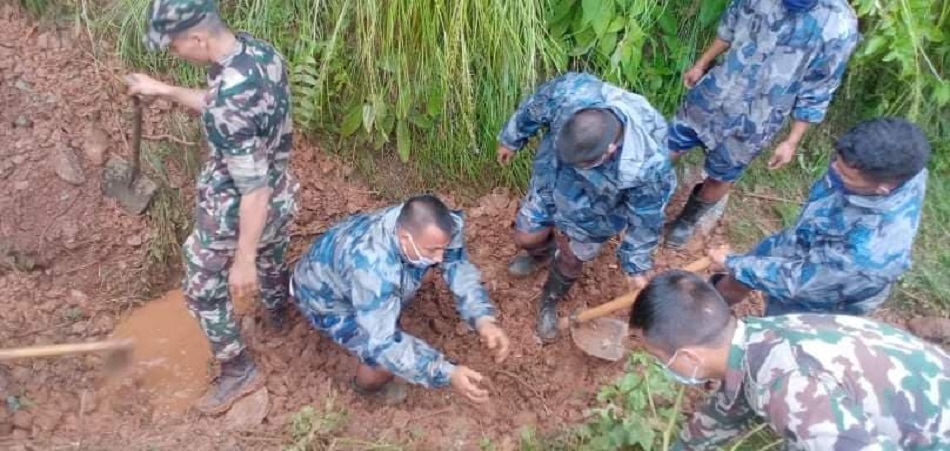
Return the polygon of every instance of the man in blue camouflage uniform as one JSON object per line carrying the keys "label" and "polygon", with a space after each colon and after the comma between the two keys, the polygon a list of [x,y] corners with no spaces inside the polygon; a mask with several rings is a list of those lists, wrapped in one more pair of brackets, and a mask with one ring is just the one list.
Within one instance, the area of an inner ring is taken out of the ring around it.
{"label": "man in blue camouflage uniform", "polygon": [[861,123],[839,138],[835,146],[835,155],[826,175],[815,183],[795,225],[766,239],[747,254],[729,256],[728,247],[710,252],[712,260],[727,269],[728,275],[715,276],[716,286],[730,303],[740,302],[751,290],[761,290],[767,297],[766,316],[795,312],[836,312],[859,315],[867,314],[886,300],[894,283],[910,266],[913,243],[920,221],[927,177],[926,165],[932,150],[922,130],[902,119],[882,118]]}
{"label": "man in blue camouflage uniform", "polygon": [[511,262],[508,272],[518,277],[528,276],[555,254],[539,303],[537,330],[541,339],[547,342],[557,339],[557,304],[581,274],[583,263],[594,259],[609,239],[624,231],[617,253],[622,271],[627,275],[631,290],[646,284],[645,274],[653,267],[652,254],[658,243],[664,219],[664,208],[675,187],[675,179],[666,149],[667,127],[665,119],[642,97],[606,83],[589,74],[569,73],[544,84],[521,104],[499,135],[498,159],[505,165],[542,128],[547,130],[537,149],[529,188],[516,217],[515,241],[524,251]]}
{"label": "man in blue camouflage uniform", "polygon": [[717,381],[719,389],[706,405],[693,414],[672,450],[699,450],[720,449],[759,422],[766,422],[786,443],[786,449],[821,450],[950,450],[950,354],[899,329],[867,319],[845,315],[801,314],[737,320],[714,288],[694,274],[682,271],[671,271],[655,277],[639,296],[631,312],[631,327],[641,333],[645,349],[653,355],[672,378],[684,384],[702,386]]}
{"label": "man in blue camouflage uniform", "polygon": [[437,197],[426,195],[411,198],[404,203],[374,212],[355,215],[337,224],[316,240],[295,268],[290,288],[300,310],[317,329],[357,356],[362,362],[353,381],[354,389],[363,394],[381,395],[386,402],[399,402],[405,395],[404,385],[392,383],[393,375],[426,387],[442,387],[450,384],[459,392],[475,402],[487,401],[489,393],[476,385],[483,377],[469,368],[451,363],[444,355],[423,341],[400,330],[398,323],[402,311],[414,297],[427,272],[437,267],[456,298],[456,306],[462,320],[478,332],[488,348],[496,351],[496,362],[501,362],[508,353],[508,339],[496,322],[496,311],[481,283],[479,270],[469,261],[464,244],[463,219],[460,212],[451,212]]}
{"label": "man in blue camouflage uniform", "polygon": [[185,263],[184,292],[189,308],[198,320],[211,345],[215,357],[221,364],[221,375],[195,407],[204,414],[218,414],[228,410],[235,400],[264,386],[264,379],[242,343],[231,300],[260,295],[267,309],[270,325],[279,329],[283,324],[288,294],[288,271],[285,256],[289,243],[289,226],[295,214],[295,196],[299,186],[288,170],[292,141],[289,88],[285,61],[273,47],[246,34],[233,34],[222,20],[212,0],[156,0],[151,4],[146,43],[151,50],[169,49],[173,54],[195,65],[208,66],[208,89],[190,89],[167,85],[139,73],[126,77],[132,94],[163,97],[198,112],[211,155],[198,179],[196,226],[182,249]]}
{"label": "man in blue camouflage uniform", "polygon": [[[791,116],[793,122],[788,137],[776,147],[769,164],[769,169],[777,169],[791,161],[801,140],[810,124],[820,123],[824,118],[833,94],[840,84],[849,59],[859,40],[856,16],[846,0],[731,0],[721,20],[716,41],[684,75],[684,83],[690,90],[670,126],[669,145],[675,156],[698,146],[706,150],[705,169],[706,177],[702,184],[695,186],[683,210],[672,224],[666,236],[666,245],[673,248],[683,247],[693,234],[697,225],[726,195],[753,159],[766,148]],[[725,57],[721,63],[710,69],[716,57],[725,52]]]}

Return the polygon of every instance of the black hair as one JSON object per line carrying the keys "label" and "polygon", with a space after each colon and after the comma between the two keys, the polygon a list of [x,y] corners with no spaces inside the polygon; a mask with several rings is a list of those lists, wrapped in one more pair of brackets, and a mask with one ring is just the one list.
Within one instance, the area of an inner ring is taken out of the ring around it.
{"label": "black hair", "polygon": [[727,338],[732,317],[730,308],[714,287],[695,274],[679,270],[670,270],[654,277],[640,293],[631,311],[629,321],[631,328],[641,330],[646,341],[670,354],[682,348],[692,346],[701,346],[710,347],[722,344]]}
{"label": "black hair", "polygon": [[420,232],[430,225],[435,223],[436,227],[450,237],[455,233],[456,223],[449,209],[438,197],[428,194],[410,197],[404,204],[397,219],[397,225],[413,233]]}
{"label": "black hair", "polygon": [[557,138],[556,153],[559,160],[568,164],[578,166],[584,166],[595,163],[604,154],[611,143],[615,142],[622,129],[622,122],[608,109],[593,108],[578,110],[559,130]]}
{"label": "black hair", "polygon": [[863,176],[872,181],[882,183],[894,182],[902,183],[917,175],[927,164],[931,155],[931,146],[921,129],[909,121],[899,118],[884,117],[870,120],[857,124],[838,139],[834,146],[838,156],[846,165],[859,171]]}

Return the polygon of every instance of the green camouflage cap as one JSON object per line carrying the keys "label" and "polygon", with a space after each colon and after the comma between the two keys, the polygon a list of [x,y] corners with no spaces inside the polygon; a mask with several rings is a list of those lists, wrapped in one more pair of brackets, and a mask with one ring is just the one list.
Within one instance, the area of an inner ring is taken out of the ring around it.
{"label": "green camouflage cap", "polygon": [[153,0],[151,5],[148,26],[144,39],[146,47],[151,51],[162,50],[167,48],[173,35],[185,31],[199,23],[209,15],[218,13],[217,5],[214,0]]}

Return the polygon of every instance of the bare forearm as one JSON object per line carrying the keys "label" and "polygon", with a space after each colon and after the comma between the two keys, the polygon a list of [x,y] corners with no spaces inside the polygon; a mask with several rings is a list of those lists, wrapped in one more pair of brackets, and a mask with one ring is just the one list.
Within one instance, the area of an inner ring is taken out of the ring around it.
{"label": "bare forearm", "polygon": [[162,97],[182,105],[194,111],[199,112],[204,108],[205,104],[206,90],[193,89],[169,85],[162,94]]}
{"label": "bare forearm", "polygon": [[696,64],[706,68],[710,67],[718,56],[730,48],[730,43],[719,38],[716,38],[710,46],[702,55],[699,59]]}
{"label": "bare forearm", "polygon": [[799,144],[807,131],[810,125],[808,122],[798,121],[794,121],[789,134],[786,140],[796,145]]}
{"label": "bare forearm", "polygon": [[256,261],[258,246],[266,224],[272,189],[268,187],[262,187],[242,196],[239,209],[239,233],[236,260],[245,261]]}

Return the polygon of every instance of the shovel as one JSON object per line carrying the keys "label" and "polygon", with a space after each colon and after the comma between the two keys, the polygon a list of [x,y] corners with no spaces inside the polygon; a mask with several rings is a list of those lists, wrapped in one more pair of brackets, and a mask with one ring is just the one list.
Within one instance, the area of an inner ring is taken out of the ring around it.
{"label": "shovel", "polygon": [[142,132],[142,106],[139,97],[133,97],[133,108],[132,153],[130,163],[116,157],[110,158],[103,172],[102,191],[105,196],[115,199],[124,210],[131,214],[140,215],[146,210],[158,187],[154,182],[140,174],[140,155]]}
{"label": "shovel", "polygon": [[[562,330],[570,327],[573,341],[586,354],[609,361],[618,361],[625,355],[626,351],[625,341],[629,332],[628,322],[617,319],[604,317],[613,312],[630,307],[634,304],[639,291],[620,296],[611,301],[592,308],[577,312],[569,317],[561,320],[560,326]],[[686,266],[683,270],[691,272],[698,272],[703,270],[711,264],[707,256]]]}
{"label": "shovel", "polygon": [[112,340],[93,342],[37,346],[32,347],[8,349],[0,349],[0,362],[25,358],[53,357],[98,352],[106,352],[106,368],[110,370],[119,370],[129,362],[133,347],[133,343],[131,339]]}

